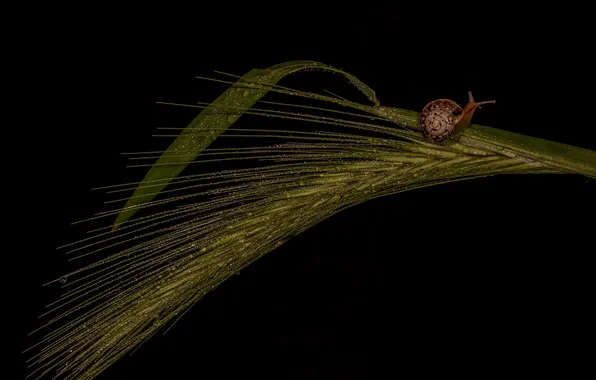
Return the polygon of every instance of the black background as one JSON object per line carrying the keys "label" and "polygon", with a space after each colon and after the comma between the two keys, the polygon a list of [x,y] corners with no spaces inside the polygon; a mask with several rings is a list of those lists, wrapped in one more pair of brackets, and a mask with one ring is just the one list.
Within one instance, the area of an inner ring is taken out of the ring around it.
{"label": "black background", "polygon": [[[337,214],[271,253],[231,279],[199,303],[165,336],[159,335],[100,375],[101,379],[236,377],[307,379],[358,379],[432,374],[484,376],[521,357],[516,352],[527,345],[565,336],[557,330],[565,323],[553,316],[564,310],[571,319],[583,318],[582,304],[576,297],[586,278],[571,274],[585,265],[592,241],[595,181],[571,176],[513,176],[476,180],[377,199]],[[429,101],[443,96],[464,104],[469,89],[481,100],[497,98],[497,103],[476,113],[474,122],[596,150],[588,129],[562,127],[560,123],[533,123],[519,107],[520,99],[544,94],[519,92],[532,72],[521,68],[522,60],[502,42],[508,23],[497,7],[466,3],[439,6],[405,5],[322,7],[280,4],[276,6],[211,6],[183,9],[68,9],[74,16],[49,17],[35,29],[33,43],[20,46],[22,56],[30,57],[16,79],[23,84],[14,96],[21,104],[21,117],[12,130],[18,135],[12,156],[24,169],[17,168],[17,191],[24,200],[11,224],[18,242],[9,251],[17,260],[10,310],[17,310],[19,345],[13,351],[22,375],[26,372],[20,351],[37,340],[22,337],[38,325],[36,317],[58,293],[39,285],[57,277],[69,268],[55,247],[79,237],[81,230],[68,225],[103,208],[101,196],[89,191],[93,187],[122,182],[143,174],[125,169],[120,152],[150,150],[155,143],[150,136],[156,126],[164,126],[164,114],[155,101],[209,101],[225,89],[198,82],[194,75],[211,76],[214,69],[237,74],[291,60],[317,60],[350,72],[372,87],[383,104],[419,110]],[[444,226],[439,236],[423,230],[428,224]],[[308,82],[309,74],[299,74]]]}

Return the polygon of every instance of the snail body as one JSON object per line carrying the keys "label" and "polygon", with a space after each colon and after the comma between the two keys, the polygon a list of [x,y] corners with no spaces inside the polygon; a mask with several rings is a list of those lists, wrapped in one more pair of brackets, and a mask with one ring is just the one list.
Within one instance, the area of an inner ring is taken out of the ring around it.
{"label": "snail body", "polygon": [[477,108],[481,108],[482,104],[496,103],[495,100],[479,102],[475,102],[470,90],[468,103],[463,109],[455,102],[448,99],[439,99],[432,101],[425,106],[420,115],[420,127],[425,137],[433,142],[440,143],[447,139],[452,135],[460,132],[469,126],[473,114]]}

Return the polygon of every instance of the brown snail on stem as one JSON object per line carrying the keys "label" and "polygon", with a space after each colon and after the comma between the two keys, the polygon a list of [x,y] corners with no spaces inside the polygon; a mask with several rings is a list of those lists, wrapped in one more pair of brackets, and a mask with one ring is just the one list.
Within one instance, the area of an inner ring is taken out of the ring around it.
{"label": "brown snail on stem", "polygon": [[439,99],[432,101],[425,106],[420,115],[420,127],[424,135],[430,140],[438,143],[444,141],[452,135],[461,132],[470,125],[471,119],[476,109],[485,104],[496,103],[495,100],[475,102],[471,91],[468,91],[469,102],[463,109],[454,101],[447,99]]}

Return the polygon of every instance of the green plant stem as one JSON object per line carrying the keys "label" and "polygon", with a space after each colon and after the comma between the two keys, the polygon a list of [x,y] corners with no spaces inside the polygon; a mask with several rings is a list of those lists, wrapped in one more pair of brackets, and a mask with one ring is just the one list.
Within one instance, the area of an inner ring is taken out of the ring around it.
{"label": "green plant stem", "polygon": [[[564,173],[579,174],[596,179],[596,152],[587,149],[512,132],[481,125],[473,124],[461,133],[453,137],[453,141],[458,142],[469,148],[478,148],[514,158],[519,158],[540,163]],[[386,107],[386,112],[390,113],[390,119],[395,122],[405,124],[415,129],[419,128],[419,112],[396,108]]]}
{"label": "green plant stem", "polygon": [[[234,81],[216,80],[220,82],[233,84],[211,104],[209,112],[202,112],[187,126],[186,133],[181,133],[145,176],[142,184],[153,183],[152,187],[139,186],[115,220],[113,229],[130,219],[143,205],[150,201],[174,178],[224,131],[234,124],[239,117],[270,91],[319,100],[369,113],[400,126],[395,128],[380,127],[387,133],[416,144],[414,150],[431,152],[448,155],[456,151],[477,155],[495,154],[517,159],[530,163],[542,165],[552,172],[579,174],[596,179],[596,152],[564,144],[479,125],[473,125],[444,144],[437,145],[423,140],[419,131],[419,112],[389,107],[380,105],[374,91],[351,74],[318,62],[310,61],[293,61],[272,66],[266,69],[254,69],[241,77],[236,77]],[[278,81],[288,75],[304,70],[314,69],[336,73],[346,77],[374,106],[367,105],[313,93],[307,93],[276,85]],[[220,109],[228,112],[212,112]],[[230,108],[236,111],[229,113]]]}
{"label": "green plant stem", "polygon": [[502,154],[514,156],[536,161],[555,168],[596,179],[596,152],[586,149],[507,131],[479,125],[474,125],[463,133],[459,138],[460,142],[476,147],[498,152]]}

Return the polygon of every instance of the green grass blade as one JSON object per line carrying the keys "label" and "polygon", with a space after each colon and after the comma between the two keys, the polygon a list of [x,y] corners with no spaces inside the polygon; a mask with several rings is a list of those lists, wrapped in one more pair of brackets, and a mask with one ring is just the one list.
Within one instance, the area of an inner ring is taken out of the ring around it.
{"label": "green grass blade", "polygon": [[[369,100],[378,105],[374,91],[352,75],[340,70],[315,61],[293,61],[272,66],[267,69],[253,69],[242,77],[214,101],[193,120],[150,169],[137,189],[125,205],[121,213],[117,216],[113,229],[130,219],[139,209],[140,205],[152,200],[170,181],[184,170],[188,162],[192,161],[222,133],[237,121],[242,114],[269,92],[268,86],[274,85],[286,75],[305,69],[317,69],[336,72],[343,75],[366,96]],[[328,98],[336,103],[353,106],[355,103]],[[159,182],[149,190],[143,185]],[[230,112],[228,107],[234,107],[234,111]],[[226,112],[220,112],[216,110],[227,110]]]}
{"label": "green grass blade", "polygon": [[[162,329],[165,324],[174,323],[194,304],[233,275],[271,251],[320,222],[346,209],[376,198],[431,186],[503,174],[575,174],[596,177],[596,152],[475,124],[441,145],[427,142],[419,131],[419,112],[379,105],[372,90],[350,74],[316,62],[298,61],[250,71],[212,103],[187,126],[153,166],[138,187],[129,189],[130,183],[112,186],[114,194],[135,189],[123,212],[119,209],[102,212],[90,219],[117,216],[117,225],[131,219],[138,207],[163,206],[126,224],[115,233],[97,229],[97,233],[67,245],[69,261],[98,255],[102,257],[63,276],[65,292],[42,316],[52,318],[35,331],[52,328],[34,347],[37,352],[29,361],[36,369],[32,374],[54,374],[68,378],[93,378]],[[224,131],[242,115],[250,113],[289,120],[299,114],[298,120],[332,126],[329,130],[256,130],[260,134],[235,136],[282,139],[280,144],[250,148],[218,147],[204,151]],[[289,73],[312,68],[339,73],[357,87],[374,105],[364,105],[337,98],[271,86]],[[344,119],[252,108],[269,90],[317,99],[367,112],[366,121],[348,119],[362,114],[317,108],[321,110],[339,112]],[[176,177],[188,164],[201,161],[199,154],[207,156],[207,160],[254,159],[256,154],[265,164]],[[137,159],[156,159],[137,155]],[[385,125],[373,123],[380,118]],[[160,199],[151,201],[159,193]]]}
{"label": "green grass blade", "polygon": [[459,141],[470,146],[486,149],[506,155],[515,156],[542,163],[551,167],[593,178],[596,178],[596,152],[586,149],[543,139],[527,136],[512,132],[474,124],[459,137]]}
{"label": "green grass blade", "polygon": [[[578,174],[596,179],[596,152],[582,148],[499,129],[481,125],[473,124],[468,128],[453,138],[453,142],[463,144],[458,148],[469,149],[476,148],[511,157],[515,157],[541,163],[560,171]],[[401,125],[407,125],[415,129],[419,129],[419,112],[389,107],[381,107],[387,119]]]}

